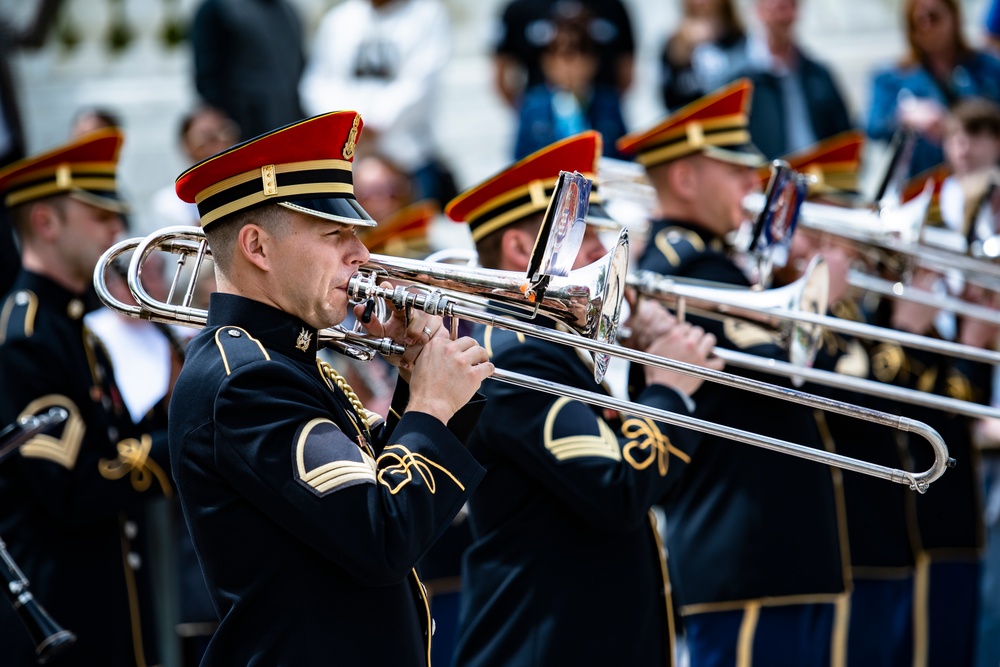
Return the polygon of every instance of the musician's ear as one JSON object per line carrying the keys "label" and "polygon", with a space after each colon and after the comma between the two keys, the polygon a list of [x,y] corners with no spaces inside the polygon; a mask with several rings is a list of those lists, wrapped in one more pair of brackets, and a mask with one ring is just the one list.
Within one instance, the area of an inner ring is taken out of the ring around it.
{"label": "musician's ear", "polygon": [[18,227],[22,234],[21,239],[23,243],[25,239],[37,238],[50,243],[56,239],[66,217],[55,204],[45,201],[39,201],[27,205],[22,217],[25,223]]}
{"label": "musician's ear", "polygon": [[528,230],[513,227],[502,231],[501,244],[502,264],[500,268],[504,270],[517,271],[523,271],[527,268],[535,242],[535,235]]}
{"label": "musician's ear", "polygon": [[251,223],[243,226],[237,234],[236,253],[243,256],[246,261],[263,271],[271,269],[270,260],[270,243],[271,237],[263,227]]}
{"label": "musician's ear", "polygon": [[679,159],[665,166],[666,172],[666,177],[671,191],[682,200],[689,200],[695,198],[697,194],[696,164],[693,159]]}

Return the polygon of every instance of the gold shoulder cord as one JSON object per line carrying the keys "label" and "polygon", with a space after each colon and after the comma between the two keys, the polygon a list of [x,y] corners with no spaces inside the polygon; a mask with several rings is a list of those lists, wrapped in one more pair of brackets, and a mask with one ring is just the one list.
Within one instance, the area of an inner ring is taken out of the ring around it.
{"label": "gold shoulder cord", "polygon": [[[354,409],[358,419],[364,427],[365,431],[368,432],[368,425],[365,416],[367,412],[360,399],[348,383],[331,365],[326,362],[321,360],[317,360],[317,364],[321,372],[326,379],[334,383],[346,396]],[[355,420],[351,419],[354,424],[355,428],[358,432],[359,437],[365,438]]]}
{"label": "gold shoulder cord", "polygon": [[366,411],[360,399],[348,383],[331,365],[326,362],[320,361],[320,367],[325,376],[336,384],[336,385],[347,397],[356,411],[360,415],[364,415]]}

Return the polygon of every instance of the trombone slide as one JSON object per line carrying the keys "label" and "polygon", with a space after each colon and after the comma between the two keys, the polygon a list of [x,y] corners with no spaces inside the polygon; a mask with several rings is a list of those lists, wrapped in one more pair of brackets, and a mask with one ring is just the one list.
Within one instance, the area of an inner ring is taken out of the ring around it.
{"label": "trombone slide", "polygon": [[946,446],[937,432],[922,423],[899,416],[890,426],[906,431],[915,432],[928,440],[935,451],[935,465],[926,472],[915,473],[855,459],[838,454],[718,424],[693,417],[618,399],[614,397],[516,373],[497,369],[490,379],[559,396],[569,397],[593,405],[659,421],[783,453],[907,485],[923,494],[932,482],[942,475],[946,467],[953,467],[955,461],[949,458]]}
{"label": "trombone slide", "polygon": [[[812,325],[840,333],[887,342],[893,342],[905,346],[989,364],[1000,364],[1000,352],[877,326],[861,322],[855,322],[815,312],[793,309],[787,306],[784,292],[796,283],[777,289],[758,292],[721,285],[714,287],[696,286],[667,277],[641,271],[628,277],[628,283],[643,295],[660,301],[671,307],[681,308],[708,317],[717,318],[723,315],[734,315],[757,321],[784,320]],[[977,306],[976,313],[997,318],[998,312]],[[863,274],[851,272],[851,276],[861,282]],[[775,297],[766,296],[774,291]],[[990,321],[1000,322],[999,318]]]}
{"label": "trombone slide", "polygon": [[[993,308],[986,307],[955,297],[946,297],[896,281],[891,281],[851,269],[848,274],[848,283],[854,287],[888,297],[918,303],[953,313],[957,316],[968,317],[1000,325],[1000,311]],[[985,359],[975,359],[971,357],[963,357],[978,360],[988,361],[989,364],[998,362]],[[948,353],[954,356],[963,356],[956,351]]]}
{"label": "trombone slide", "polygon": [[[954,463],[940,435],[925,423],[828,398],[810,394],[744,377],[633,350],[602,341],[590,339],[509,318],[502,318],[460,305],[449,297],[440,293],[422,294],[410,292],[403,287],[386,289],[376,286],[374,276],[355,275],[350,281],[349,292],[354,299],[381,298],[390,301],[397,308],[413,307],[433,315],[456,317],[536,337],[550,342],[569,345],[638,363],[672,370],[729,386],[783,400],[868,421],[900,430],[916,433],[929,442],[935,453],[935,463],[924,473],[905,473],[906,478],[899,478],[897,470],[864,462],[849,469],[907,484],[913,489],[922,493]],[[769,440],[768,448],[783,450],[783,442],[741,431],[735,439],[762,446]],[[818,452],[822,457],[805,457],[839,466],[839,460],[827,458],[828,453]],[[705,423],[698,426],[712,427],[712,434],[733,437],[715,429],[726,427]],[[804,448],[810,453],[818,451],[799,445],[784,452],[799,456],[798,448]],[[620,409],[637,414],[641,406],[629,402],[629,407]],[[681,426],[693,423],[685,421]]]}

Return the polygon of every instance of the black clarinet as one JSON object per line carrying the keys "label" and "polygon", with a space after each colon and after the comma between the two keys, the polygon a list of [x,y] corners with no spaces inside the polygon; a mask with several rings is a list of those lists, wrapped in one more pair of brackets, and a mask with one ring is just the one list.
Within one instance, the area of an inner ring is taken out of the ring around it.
{"label": "black clarinet", "polygon": [[[43,664],[75,642],[76,636],[71,632],[60,628],[32,594],[29,588],[29,583],[7,550],[4,542],[0,537],[0,576],[6,596],[26,628],[34,644],[38,663]],[[28,417],[0,431],[0,460],[39,433],[53,425],[64,421],[69,414],[63,408],[52,408],[45,414]]]}
{"label": "black clarinet", "polygon": [[37,434],[65,420],[68,416],[68,412],[63,408],[54,407],[44,414],[25,417],[0,431],[0,461],[20,447]]}
{"label": "black clarinet", "polygon": [[34,645],[38,663],[43,664],[66,649],[75,642],[76,636],[71,632],[60,627],[51,617],[44,608],[33,596],[29,588],[29,583],[8,552],[2,538],[0,538],[0,579],[3,583],[5,594],[24,625]]}

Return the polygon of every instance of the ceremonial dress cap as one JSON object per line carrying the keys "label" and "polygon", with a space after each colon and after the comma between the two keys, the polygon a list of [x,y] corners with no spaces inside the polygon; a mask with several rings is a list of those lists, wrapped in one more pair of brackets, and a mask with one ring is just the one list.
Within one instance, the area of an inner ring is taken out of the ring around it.
{"label": "ceremonial dress cap", "polygon": [[425,200],[404,207],[379,221],[378,227],[365,230],[358,235],[370,252],[397,255],[419,254],[428,247],[428,235],[430,226],[441,209],[435,201]]}
{"label": "ceremonial dress cap", "polygon": [[118,129],[109,128],[88,133],[75,140],[46,152],[17,161],[0,171],[0,191],[4,198],[4,205],[9,208],[48,197],[64,194],[91,205],[121,213],[125,208],[117,193],[115,176],[119,151],[123,141],[123,135]]}
{"label": "ceremonial dress cap", "polygon": [[[546,210],[561,171],[578,172],[593,182],[596,177],[602,146],[601,134],[590,130],[556,142],[525,157],[489,179],[457,196],[446,206],[445,214],[454,221],[467,223],[471,229],[473,240],[477,242],[486,236],[504,227]],[[601,207],[595,184],[591,191],[588,223],[606,227],[619,227]]]}
{"label": "ceremonial dress cap", "polygon": [[935,166],[925,170],[913,176],[903,184],[900,199],[902,203],[910,202],[923,193],[930,181],[932,189],[931,196],[924,219],[925,224],[936,227],[944,225],[941,208],[941,193],[945,181],[951,174],[951,169],[943,162]]}
{"label": "ceremonial dress cap", "polygon": [[905,203],[915,198],[922,193],[927,186],[927,182],[931,181],[933,185],[933,197],[932,202],[936,203],[938,197],[944,182],[951,174],[951,170],[944,162],[923,171],[911,177],[904,183],[901,194],[901,201]]}
{"label": "ceremonial dress cap", "polygon": [[636,161],[648,168],[694,154],[702,154],[717,160],[755,167],[764,161],[764,157],[751,142],[748,111],[753,87],[748,79],[740,79],[677,110],[648,130],[627,134],[618,140],[616,146],[622,153],[635,155]]}
{"label": "ceremonial dress cap", "polygon": [[353,187],[352,166],[356,145],[363,126],[360,115],[353,111],[337,111],[313,117],[278,129],[236,145],[191,167],[176,179],[176,192],[183,201],[197,204],[203,228],[230,214],[272,203],[310,215],[338,222],[372,227],[376,224],[356,200]]}
{"label": "ceremonial dress cap", "polygon": [[858,176],[862,148],[864,143],[864,135],[860,131],[850,130],[835,135],[782,158],[793,170],[812,177],[809,187],[809,196],[840,193],[853,194],[858,192]]}

